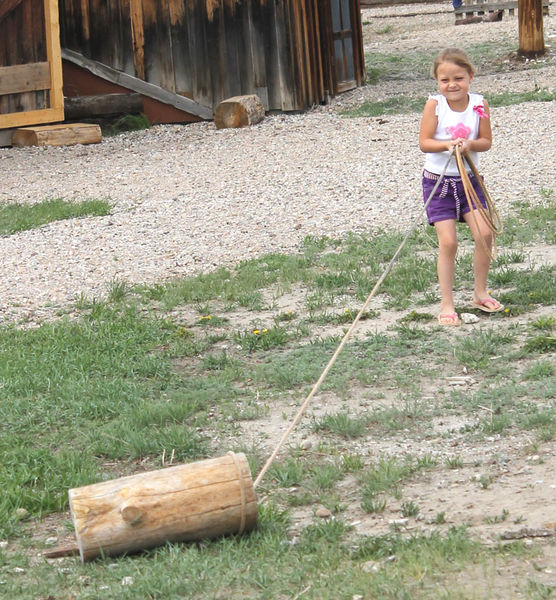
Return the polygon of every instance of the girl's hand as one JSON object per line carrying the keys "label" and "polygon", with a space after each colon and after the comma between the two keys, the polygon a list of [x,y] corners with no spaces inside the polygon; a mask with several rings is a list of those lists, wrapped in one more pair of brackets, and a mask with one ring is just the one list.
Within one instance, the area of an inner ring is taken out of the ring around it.
{"label": "girl's hand", "polygon": [[451,150],[457,146],[464,155],[471,149],[471,141],[465,138],[455,138],[457,139],[450,140],[448,144],[448,150]]}
{"label": "girl's hand", "polygon": [[450,151],[453,149],[457,146],[461,147],[462,144],[465,140],[462,138],[456,138],[447,141],[447,150]]}

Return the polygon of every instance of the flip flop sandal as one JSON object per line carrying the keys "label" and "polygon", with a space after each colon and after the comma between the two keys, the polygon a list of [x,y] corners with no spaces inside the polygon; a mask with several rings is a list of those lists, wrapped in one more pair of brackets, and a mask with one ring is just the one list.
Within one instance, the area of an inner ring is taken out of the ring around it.
{"label": "flip flop sandal", "polygon": [[458,315],[455,311],[454,313],[442,313],[438,315],[438,321],[439,325],[444,326],[459,326],[460,324]]}
{"label": "flip flop sandal", "polygon": [[478,301],[474,300],[472,301],[473,306],[482,311],[488,313],[493,313],[498,312],[504,309],[503,305],[493,298],[487,298]]}

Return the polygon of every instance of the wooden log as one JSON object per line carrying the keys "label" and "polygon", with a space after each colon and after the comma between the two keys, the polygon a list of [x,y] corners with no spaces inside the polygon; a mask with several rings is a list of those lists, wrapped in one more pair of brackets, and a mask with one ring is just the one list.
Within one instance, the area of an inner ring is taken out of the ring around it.
{"label": "wooden log", "polygon": [[69,490],[69,501],[81,560],[86,561],[102,555],[116,555],[135,552],[171,542],[198,540],[247,531],[255,527],[257,520],[257,504],[246,455],[230,453],[222,457],[135,475]]}
{"label": "wooden log", "polygon": [[222,101],[217,107],[214,114],[214,122],[217,129],[226,128],[236,128],[243,127],[255,124],[261,121],[265,115],[265,109],[260,99],[255,95],[245,95],[241,96],[235,96]]}
{"label": "wooden log", "polygon": [[90,95],[84,96],[66,97],[64,103],[65,119],[80,119],[98,116],[133,114],[141,113],[143,111],[142,98],[140,94],[136,93],[113,93],[109,94]]}
{"label": "wooden log", "polygon": [[12,138],[12,146],[58,146],[67,145],[99,143],[102,138],[101,129],[97,124],[76,123],[74,124],[64,124],[19,128],[14,131]]}

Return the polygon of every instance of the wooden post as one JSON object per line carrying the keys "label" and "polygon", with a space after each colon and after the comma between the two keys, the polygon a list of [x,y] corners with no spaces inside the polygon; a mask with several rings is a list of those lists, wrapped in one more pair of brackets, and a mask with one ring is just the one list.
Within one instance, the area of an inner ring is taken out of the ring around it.
{"label": "wooden post", "polygon": [[543,11],[542,0],[518,0],[519,41],[519,53],[525,56],[536,56],[544,54],[546,50],[544,42],[543,19]]}
{"label": "wooden post", "polygon": [[134,552],[164,544],[169,541],[189,541],[248,531],[257,525],[257,504],[248,463],[244,454],[231,452],[222,457],[135,475],[69,490],[69,500],[77,542],[82,562],[102,555],[115,555]]}

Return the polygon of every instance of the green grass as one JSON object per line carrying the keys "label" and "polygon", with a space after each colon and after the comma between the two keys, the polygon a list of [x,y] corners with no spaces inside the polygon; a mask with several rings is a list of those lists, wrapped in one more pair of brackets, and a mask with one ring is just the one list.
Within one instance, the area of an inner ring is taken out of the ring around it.
{"label": "green grass", "polygon": [[529,102],[550,102],[556,99],[556,93],[545,89],[538,88],[533,91],[519,92],[507,92],[500,94],[487,94],[486,99],[491,107],[500,107]]}
{"label": "green grass", "polygon": [[[69,531],[67,489],[160,467],[163,455],[181,463],[223,454],[229,450],[246,451],[254,475],[334,352],[346,328],[400,242],[398,234],[348,235],[341,239],[307,239],[298,255],[269,255],[208,274],[148,287],[113,280],[106,301],[80,299],[71,315],[30,329],[25,322],[0,328],[0,486],[0,539],[10,543],[0,551],[0,591],[5,598],[47,597],[60,586],[77,598],[243,598],[349,598],[357,594],[388,598],[428,598],[460,568],[495,559],[504,562],[507,551],[483,548],[467,531],[448,527],[453,515],[437,511],[430,515],[438,532],[361,536],[351,524],[354,507],[370,518],[391,519],[394,508],[412,520],[425,510],[426,500],[410,497],[404,488],[436,473],[465,468],[459,452],[443,459],[432,454],[408,455],[405,445],[443,439],[431,424],[448,416],[462,419],[458,443],[480,446],[486,436],[526,435],[529,444],[539,446],[555,438],[555,373],[551,354],[554,331],[554,269],[527,263],[526,238],[549,244],[555,195],[543,189],[540,204],[515,206],[510,239],[499,265],[493,267],[512,313],[481,316],[481,325],[456,332],[439,329],[434,320],[434,261],[427,232],[416,233],[376,298],[380,311],[370,308],[359,335],[345,346],[316,399],[320,415],[302,423],[313,444],[286,447],[269,470],[259,492],[260,526],[251,534],[191,544],[171,544],[134,556],[81,565],[75,558],[52,564],[34,559],[47,536],[33,533],[38,522],[48,514]],[[477,383],[456,390],[447,386],[445,377],[461,373],[464,366]],[[460,261],[457,287],[468,290],[470,260]],[[290,294],[297,289],[295,311],[266,300]],[[497,481],[486,474],[475,485],[480,489],[494,489]],[[320,505],[332,511],[328,520],[313,516]],[[366,572],[363,563],[380,560],[379,571]],[[400,309],[381,330],[381,316]],[[379,453],[384,441],[394,450],[392,456]],[[131,585],[121,585],[125,576],[134,579]],[[516,556],[524,556],[528,549],[519,547]]]}
{"label": "green grass", "polygon": [[138,131],[150,128],[151,124],[147,117],[143,114],[127,114],[115,119],[106,121],[101,123],[102,136],[109,137],[117,135],[124,132],[134,131]]}
{"label": "green grass", "polygon": [[6,203],[0,204],[0,235],[11,235],[18,232],[38,228],[49,223],[61,220],[93,216],[104,216],[110,214],[111,207],[108,202],[100,200],[91,200],[79,202],[71,202],[61,199],[52,199],[28,205],[16,203]]}
{"label": "green grass", "polygon": [[346,117],[356,118],[361,117],[377,117],[386,115],[403,114],[422,111],[426,101],[426,97],[400,96],[396,96],[385,100],[377,101],[364,101],[359,107],[340,111],[340,114]]}

